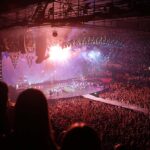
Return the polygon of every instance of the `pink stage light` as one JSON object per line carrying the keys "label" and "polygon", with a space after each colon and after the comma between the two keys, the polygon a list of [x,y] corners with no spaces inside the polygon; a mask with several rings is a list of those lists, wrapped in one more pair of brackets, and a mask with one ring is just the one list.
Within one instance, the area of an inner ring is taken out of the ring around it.
{"label": "pink stage light", "polygon": [[49,49],[49,57],[50,55],[49,60],[50,60],[54,62],[56,61],[59,62],[64,62],[70,58],[71,56],[71,47],[64,48],[64,50],[60,45],[56,44],[58,45],[51,46]]}

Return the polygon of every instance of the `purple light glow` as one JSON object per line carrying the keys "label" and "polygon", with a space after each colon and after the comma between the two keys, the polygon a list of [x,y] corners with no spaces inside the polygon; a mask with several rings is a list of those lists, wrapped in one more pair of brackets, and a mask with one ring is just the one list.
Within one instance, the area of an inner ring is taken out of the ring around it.
{"label": "purple light glow", "polygon": [[[120,31],[114,31],[114,29],[105,30],[101,29],[95,30],[97,29],[73,28],[56,28],[43,27],[39,28],[32,28],[30,32],[33,37],[33,39],[40,30],[42,35],[43,33],[46,40],[46,49],[47,49],[46,53],[49,53],[50,58],[45,60],[39,64],[35,64],[36,54],[32,60],[32,64],[30,67],[26,59],[26,54],[20,54],[17,65],[15,69],[13,65],[9,56],[4,56],[2,61],[3,65],[3,75],[4,81],[10,85],[14,85],[15,86],[21,82],[28,82],[29,84],[40,83],[47,81],[62,80],[66,80],[72,78],[84,76],[97,73],[100,69],[100,72],[102,68],[101,66],[107,63],[111,59],[114,61],[118,61],[117,56],[119,57],[117,50],[120,52],[118,49],[131,49],[134,45],[135,42],[140,48],[140,44],[138,40],[134,39],[137,36],[132,36],[131,42],[132,44],[126,43],[121,41],[129,41],[124,39],[135,33],[129,33]],[[59,45],[65,45],[68,41],[72,41],[70,45],[66,48],[62,49]],[[30,46],[34,47],[28,39],[26,45],[30,50]],[[51,36],[54,30],[59,34],[55,37]],[[99,40],[99,44],[94,44],[98,41],[94,41],[94,37]],[[85,41],[81,39],[89,39]],[[88,42],[92,40],[94,42]],[[14,35],[14,32],[11,33]],[[131,48],[128,46],[132,46]]]}
{"label": "purple light glow", "polygon": [[[36,56],[34,58],[30,67],[29,66],[27,62],[26,57],[22,54],[21,53],[16,67],[15,69],[13,66],[10,57],[3,57],[3,76],[5,81],[10,85],[16,86],[18,84],[28,82],[28,84],[40,83],[48,81],[60,80],[64,80],[83,76],[83,75],[88,73],[88,70],[85,69],[87,68],[94,65],[97,58],[98,59],[100,58],[98,57],[100,53],[92,51],[91,52],[87,51],[88,52],[84,51],[84,52],[87,57],[82,56],[82,48],[78,49],[76,52],[71,51],[71,48],[61,49],[61,47],[57,46],[56,47],[52,47],[51,50],[49,59],[48,59],[44,61],[40,64],[36,64],[35,62]],[[90,56],[87,55],[91,54],[90,55]]]}

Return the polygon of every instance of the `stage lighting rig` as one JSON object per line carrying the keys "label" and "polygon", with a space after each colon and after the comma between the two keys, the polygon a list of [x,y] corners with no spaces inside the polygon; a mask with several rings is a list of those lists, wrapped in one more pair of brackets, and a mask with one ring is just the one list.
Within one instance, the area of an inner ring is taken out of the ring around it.
{"label": "stage lighting rig", "polygon": [[54,36],[52,37],[57,37],[58,35],[57,31],[53,31],[52,35]]}

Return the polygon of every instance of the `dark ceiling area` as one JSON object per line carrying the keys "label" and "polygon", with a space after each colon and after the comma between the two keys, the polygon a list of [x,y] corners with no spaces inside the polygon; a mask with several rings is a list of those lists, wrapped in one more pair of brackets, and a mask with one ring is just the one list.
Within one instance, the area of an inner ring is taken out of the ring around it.
{"label": "dark ceiling area", "polygon": [[38,2],[45,1],[43,0],[2,0],[0,3],[0,13],[4,13],[9,11],[12,10],[19,8],[23,8],[29,6],[27,5],[31,5]]}
{"label": "dark ceiling area", "polygon": [[133,17],[145,17],[150,16],[150,1],[148,0],[37,0],[39,1],[33,0],[25,0],[21,1],[17,0],[5,0],[7,1],[2,1],[0,7],[0,28],[1,30],[17,26],[41,26],[46,25],[57,26],[70,25],[74,25],[77,23],[82,24],[86,22],[99,20],[112,19],[124,18]]}
{"label": "dark ceiling area", "polygon": [[[89,37],[95,36],[95,38],[101,36],[103,31],[106,36],[108,33],[108,37],[101,40],[108,39],[108,41],[110,36],[114,38],[106,43],[109,50],[109,45],[116,45],[111,43],[115,40],[118,45],[122,35],[122,40],[124,44],[126,40],[128,42],[120,48],[122,51],[125,49],[129,50],[135,47],[141,52],[145,48],[146,53],[149,57],[150,16],[150,0],[43,0],[39,1],[33,0],[24,0],[22,1],[16,0],[11,1],[9,0],[1,2],[0,9],[0,50],[12,53],[18,52],[25,53],[31,53],[36,50],[36,54],[38,57],[35,63],[40,63],[47,58],[46,53],[46,46],[45,42],[48,41],[49,45],[56,43],[60,43],[61,46],[64,47],[64,45],[70,46],[67,42],[72,42],[68,41],[75,39],[75,35],[77,36],[76,30],[81,34],[77,37],[82,37],[81,35]],[[80,32],[83,28],[85,30],[95,29],[89,35],[86,31]],[[19,56],[14,55],[14,59]],[[68,36],[73,35],[72,39]],[[108,29],[112,29],[110,33]],[[116,40],[114,35],[117,35]],[[68,28],[65,30],[62,28]],[[130,49],[130,45],[133,46]],[[69,29],[73,29],[72,31]],[[133,32],[133,34],[129,34]],[[137,33],[135,32],[140,31]]]}

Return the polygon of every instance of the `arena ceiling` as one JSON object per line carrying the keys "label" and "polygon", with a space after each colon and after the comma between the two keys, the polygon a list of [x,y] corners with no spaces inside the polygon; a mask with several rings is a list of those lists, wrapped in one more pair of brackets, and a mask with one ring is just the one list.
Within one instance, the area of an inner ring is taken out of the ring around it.
{"label": "arena ceiling", "polygon": [[[0,51],[17,52],[29,53],[36,44],[36,47],[39,40],[40,39],[48,39],[52,44],[57,42],[63,45],[67,45],[71,40],[75,40],[79,37],[84,37],[86,34],[86,39],[92,36],[96,39],[101,37],[103,31],[105,40],[108,34],[112,37],[117,36],[115,40],[116,42],[120,41],[120,36],[125,34],[123,32],[129,33],[125,30],[120,32],[120,28],[136,30],[141,31],[150,31],[150,0],[126,0],[128,1],[120,0],[58,0],[52,0],[46,1],[42,0],[38,2],[34,0],[25,0],[21,1],[17,0],[8,0],[4,1],[1,1],[0,10]],[[130,34],[125,36],[131,40],[129,41],[136,41],[131,38]],[[109,41],[109,37],[106,45],[110,45],[113,40]],[[40,52],[43,48],[42,44],[38,48]],[[45,32],[46,38],[40,35]],[[143,35],[142,33],[141,38],[145,39]],[[71,43],[80,43],[77,41]],[[65,30],[61,28],[65,26]],[[43,45],[45,45],[45,41],[43,41]],[[111,32],[107,29],[110,28]],[[41,37],[38,39],[35,37]],[[114,48],[115,44],[112,45]],[[141,44],[139,47],[142,48]],[[74,35],[72,37],[69,35]],[[99,44],[103,45],[102,43]],[[106,47],[109,48],[109,46]]]}
{"label": "arena ceiling", "polygon": [[[26,7],[26,6],[34,4],[41,1],[45,1],[43,0],[37,0],[39,1],[35,0],[20,0],[22,1],[18,0],[1,0],[0,5],[0,11],[1,13],[11,11],[9,10],[14,10],[14,9]],[[49,2],[51,1],[53,0],[49,0]]]}
{"label": "arena ceiling", "polygon": [[150,16],[150,1],[148,0],[126,0],[128,1],[120,0],[65,0],[41,0],[37,1],[33,0],[26,0],[21,1],[17,0],[10,1],[12,0],[8,0],[4,1],[1,1],[0,10],[0,29],[2,30],[6,28],[9,28],[19,26],[39,26],[43,25],[62,26],[67,25],[82,24],[91,21],[110,19],[114,19],[132,17]]}

